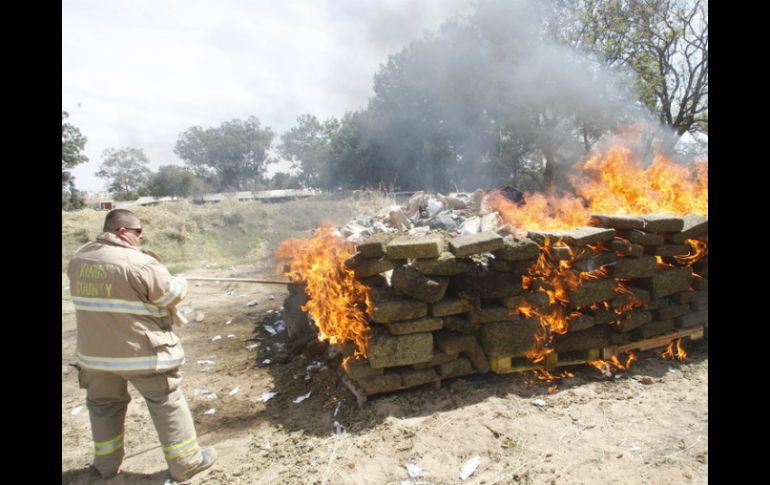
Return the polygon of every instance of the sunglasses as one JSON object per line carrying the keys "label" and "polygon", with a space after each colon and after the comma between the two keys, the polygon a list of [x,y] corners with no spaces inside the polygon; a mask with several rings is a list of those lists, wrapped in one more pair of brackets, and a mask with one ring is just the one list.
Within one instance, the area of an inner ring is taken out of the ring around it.
{"label": "sunglasses", "polygon": [[134,232],[138,235],[141,235],[143,231],[143,229],[142,228],[138,228],[124,227],[125,230],[133,231]]}

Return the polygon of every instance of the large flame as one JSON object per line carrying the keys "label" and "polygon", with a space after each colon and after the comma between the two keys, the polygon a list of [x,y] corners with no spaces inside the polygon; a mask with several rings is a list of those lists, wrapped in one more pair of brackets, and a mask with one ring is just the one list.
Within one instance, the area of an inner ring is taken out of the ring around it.
{"label": "large flame", "polygon": [[284,273],[291,281],[305,283],[309,301],[300,308],[310,314],[319,329],[319,338],[335,343],[352,342],[355,347],[354,356],[366,358],[370,329],[366,321],[372,310],[369,289],[355,279],[353,271],[345,266],[344,261],[354,254],[354,245],[346,241],[331,224],[325,224],[316,230],[311,238],[298,240],[288,240],[281,243],[275,254],[277,260],[282,261]]}
{"label": "large flame", "polygon": [[[578,309],[569,311],[569,294],[587,281],[607,277],[607,271],[602,268],[589,272],[579,272],[573,268],[574,263],[585,255],[584,251],[573,251],[560,239],[553,243],[547,235],[544,240],[537,260],[528,270],[528,274],[521,277],[524,290],[532,289],[547,294],[550,303],[546,309],[541,310],[524,301],[514,310],[526,318],[537,317],[540,324],[540,330],[535,336],[535,342],[525,355],[531,361],[540,362],[549,354],[553,352],[553,339],[555,335],[567,333],[570,321],[584,314]],[[612,283],[614,292],[621,295],[627,295],[626,302],[614,309],[618,318],[617,322],[633,308],[642,304],[626,286],[622,281],[617,280]],[[569,258],[559,260],[553,256],[554,248],[568,248]]]}
{"label": "large flame", "polygon": [[499,192],[493,191],[484,198],[484,205],[499,212],[504,222],[514,227],[532,230],[549,230],[568,229],[589,225],[591,214],[627,214],[640,215],[654,213],[666,213],[682,215],[690,213],[708,215],[708,159],[704,158],[691,166],[680,165],[660,153],[655,155],[652,163],[647,168],[625,145],[617,144],[608,149],[594,151],[588,159],[574,166],[580,173],[569,177],[578,196],[531,193],[524,194],[522,205],[517,205],[507,199]]}

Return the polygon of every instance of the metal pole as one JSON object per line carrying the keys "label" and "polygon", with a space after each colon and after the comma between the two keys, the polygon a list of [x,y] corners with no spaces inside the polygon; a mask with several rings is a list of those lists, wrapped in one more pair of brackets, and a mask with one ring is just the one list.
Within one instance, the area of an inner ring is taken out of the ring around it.
{"label": "metal pole", "polygon": [[185,276],[184,278],[189,281],[214,281],[237,282],[258,283],[265,284],[284,285],[288,285],[301,284],[287,281],[278,281],[264,280],[244,278],[225,278],[213,277]]}

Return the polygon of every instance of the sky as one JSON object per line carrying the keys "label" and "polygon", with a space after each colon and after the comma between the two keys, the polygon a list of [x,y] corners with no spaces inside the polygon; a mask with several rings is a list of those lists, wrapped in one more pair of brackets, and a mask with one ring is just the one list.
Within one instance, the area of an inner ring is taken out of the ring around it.
{"label": "sky", "polygon": [[88,139],[84,152],[90,161],[72,169],[77,189],[90,192],[106,190],[105,181],[96,176],[105,149],[127,147],[144,149],[153,171],[161,165],[184,163],[172,152],[180,134],[192,126],[213,127],[234,119],[244,120],[253,115],[279,135],[293,126],[298,115],[309,113],[323,119],[364,107],[372,93],[373,77],[382,62],[427,31],[435,30],[448,18],[469,13],[473,0],[108,0],[62,0],[62,110],[69,112],[69,121]]}

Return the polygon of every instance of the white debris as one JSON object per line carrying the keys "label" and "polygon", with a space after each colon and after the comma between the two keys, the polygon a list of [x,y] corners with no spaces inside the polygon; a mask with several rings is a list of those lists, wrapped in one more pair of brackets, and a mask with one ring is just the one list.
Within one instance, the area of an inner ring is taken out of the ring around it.
{"label": "white debris", "polygon": [[258,302],[257,300],[251,300],[245,305],[249,307],[255,306],[259,303]]}
{"label": "white debris", "polygon": [[261,364],[264,365],[268,365],[272,363],[272,360],[270,359],[264,359]]}
{"label": "white debris", "polygon": [[296,404],[301,402],[305,400],[311,396],[312,391],[309,391],[307,394],[300,396],[293,400],[292,402]]}
{"label": "white debris", "polygon": [[190,307],[186,307],[181,310],[181,313],[184,315],[188,315],[192,314],[194,310]]}
{"label": "white debris", "polygon": [[203,388],[195,388],[193,391],[193,395],[196,396],[209,394],[211,392]]}
{"label": "white debris", "polygon": [[213,364],[216,362],[212,360],[201,359],[203,360],[197,360],[197,364],[202,365],[208,365]]}
{"label": "white debris", "polygon": [[480,463],[480,456],[474,456],[465,462],[460,472],[459,476],[461,480],[465,480],[473,474],[477,468]]}
{"label": "white debris", "polygon": [[423,475],[423,471],[420,466],[415,463],[411,462],[407,462],[405,465],[407,473],[410,478],[415,478]]}
{"label": "white debris", "polygon": [[444,209],[444,205],[442,201],[432,196],[427,199],[426,207],[428,212],[428,216],[431,217],[435,216],[439,212]]}
{"label": "white debris", "polygon": [[224,293],[224,296],[231,296],[235,295],[235,290],[231,290]]}
{"label": "white debris", "polygon": [[542,407],[546,406],[546,402],[542,399],[533,399],[530,403],[538,407]]}
{"label": "white debris", "polygon": [[198,311],[197,313],[196,311],[194,318],[194,322],[198,323],[204,320],[205,316],[204,312],[200,311]]}
{"label": "white debris", "polygon": [[234,338],[237,336],[234,334],[228,334],[227,337],[230,338]]}
{"label": "white debris", "polygon": [[495,231],[503,222],[498,212],[492,212],[483,216],[480,221],[480,232],[490,231]]}
{"label": "white debris", "polygon": [[211,338],[212,343],[213,342],[221,339],[222,338],[221,335],[217,335]]}
{"label": "white debris", "polygon": [[476,234],[480,232],[481,228],[481,220],[478,216],[474,216],[465,220],[460,226],[459,231],[461,235],[465,235]]}
{"label": "white debris", "polygon": [[205,395],[205,398],[209,400],[214,400],[218,399],[218,397],[216,393],[212,392],[210,393]]}
{"label": "white debris", "polygon": [[238,393],[239,391],[239,387],[235,387],[235,388],[231,390],[228,394],[230,396],[232,396]]}
{"label": "white debris", "polygon": [[280,333],[286,330],[286,325],[284,321],[283,320],[279,320],[274,323],[274,327],[277,333]]}
{"label": "white debris", "polygon": [[260,397],[260,401],[266,402],[268,401],[277,395],[277,392],[268,391],[264,391]]}
{"label": "white debris", "polygon": [[269,299],[272,301],[275,300],[275,299],[274,295],[270,294],[272,295],[269,295]]}
{"label": "white debris", "polygon": [[277,351],[281,351],[285,350],[285,344],[281,342],[277,342],[273,344],[273,349]]}
{"label": "white debris", "polygon": [[77,406],[71,410],[70,414],[73,415],[77,415],[83,410],[83,406],[81,405],[82,406]]}
{"label": "white debris", "polygon": [[233,319],[230,319],[226,321],[225,324],[226,325],[228,325],[232,323]]}
{"label": "white debris", "polygon": [[265,330],[272,336],[272,335],[276,335],[278,333],[275,328],[270,325],[265,324],[264,327]]}
{"label": "white debris", "polygon": [[677,370],[669,367],[668,370],[669,373],[673,373],[677,372]]}
{"label": "white debris", "polygon": [[336,406],[334,411],[333,416],[336,417],[339,411],[343,401],[339,401]]}
{"label": "white debris", "polygon": [[418,226],[411,229],[406,233],[411,236],[415,236],[419,237],[427,235],[430,231],[430,228],[427,226]]}
{"label": "white debris", "polygon": [[245,346],[246,350],[251,350],[255,349],[258,345],[259,344],[250,344],[250,345]]}
{"label": "white debris", "polygon": [[341,425],[338,421],[334,421],[335,433],[336,434],[340,434],[344,432],[345,430],[344,426]]}
{"label": "white debris", "polygon": [[209,409],[202,414],[206,415],[213,415],[216,411],[216,409],[215,408],[211,408]]}

